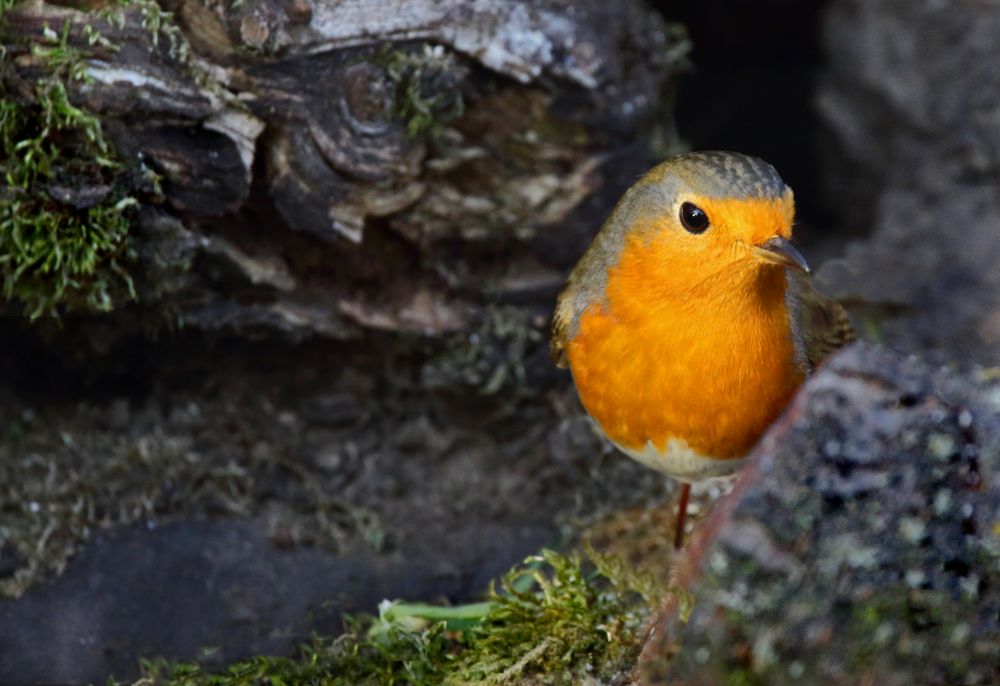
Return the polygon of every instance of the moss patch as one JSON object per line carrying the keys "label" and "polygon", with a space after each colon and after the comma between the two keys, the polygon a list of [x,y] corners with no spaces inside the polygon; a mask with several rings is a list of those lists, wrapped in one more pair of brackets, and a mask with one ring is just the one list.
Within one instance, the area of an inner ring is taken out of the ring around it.
{"label": "moss patch", "polygon": [[378,618],[349,619],[346,634],[333,640],[316,639],[297,659],[258,657],[235,664],[218,674],[206,674],[198,664],[145,663],[145,674],[136,684],[180,686],[232,686],[263,683],[278,684],[323,683],[333,685],[362,685],[513,684],[517,683],[558,684],[578,683],[587,677],[609,681],[629,670],[637,655],[642,629],[651,610],[662,600],[660,586],[651,577],[632,573],[623,561],[586,549],[584,554],[566,555],[547,550],[511,570],[489,592],[487,602],[464,608],[438,608],[385,603]]}
{"label": "moss patch", "polygon": [[486,311],[476,330],[471,333],[457,333],[445,339],[442,349],[434,353],[422,369],[421,376],[424,386],[431,389],[463,386],[474,388],[482,395],[492,395],[504,390],[520,388],[526,379],[526,358],[545,338],[529,311],[511,306],[490,306]]}
{"label": "moss patch", "polygon": [[32,319],[62,311],[105,312],[136,295],[126,268],[130,253],[128,239],[130,223],[137,201],[124,190],[124,166],[106,141],[98,118],[71,103],[67,85],[87,80],[80,52],[69,43],[69,23],[59,34],[46,26],[40,41],[31,46],[31,56],[45,66],[45,75],[36,80],[32,101],[23,101],[0,89],[0,170],[5,184],[0,194],[0,274],[3,298],[19,302],[25,313]]}
{"label": "moss patch", "polygon": [[406,123],[407,132],[412,138],[427,134],[436,136],[444,126],[462,116],[465,109],[460,87],[467,71],[457,63],[453,55],[441,46],[425,45],[414,51],[396,50],[377,56],[374,62],[383,66],[394,88],[393,99],[393,114]]}

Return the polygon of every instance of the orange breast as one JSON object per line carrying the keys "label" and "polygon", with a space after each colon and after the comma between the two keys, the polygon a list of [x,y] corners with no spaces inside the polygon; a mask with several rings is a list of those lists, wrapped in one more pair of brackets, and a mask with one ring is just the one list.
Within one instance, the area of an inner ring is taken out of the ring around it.
{"label": "orange breast", "polygon": [[578,330],[566,346],[575,384],[585,408],[614,443],[638,450],[650,442],[660,450],[670,438],[680,438],[701,455],[718,459],[738,458],[746,454],[785,405],[804,376],[795,363],[789,316],[784,302],[785,276],[780,268],[720,268],[714,271],[704,264],[685,264],[673,255],[668,244],[645,244],[631,238],[608,277],[605,303],[593,303],[580,317]]}

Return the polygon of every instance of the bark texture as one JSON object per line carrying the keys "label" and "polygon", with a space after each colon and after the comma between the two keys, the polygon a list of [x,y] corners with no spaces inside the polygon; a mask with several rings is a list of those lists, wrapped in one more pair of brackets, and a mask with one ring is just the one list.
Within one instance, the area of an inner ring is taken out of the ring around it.
{"label": "bark texture", "polygon": [[[8,97],[32,100],[34,79],[50,66],[38,48],[46,45],[45,27],[67,27],[69,45],[81,55],[83,78],[69,83],[72,101],[97,115],[128,164],[143,164],[161,177],[161,196],[144,196],[134,244],[141,307],[165,310],[189,327],[343,338],[374,329],[432,335],[473,330],[484,320],[486,303],[499,298],[546,295],[557,287],[565,263],[600,222],[594,211],[650,162],[649,151],[633,141],[665,122],[659,102],[670,77],[682,62],[687,41],[636,1],[618,5],[540,0],[520,2],[314,2],[299,0],[235,3],[187,1],[74,8],[41,2],[18,3],[4,15],[5,85]],[[606,199],[587,205],[603,189]]]}

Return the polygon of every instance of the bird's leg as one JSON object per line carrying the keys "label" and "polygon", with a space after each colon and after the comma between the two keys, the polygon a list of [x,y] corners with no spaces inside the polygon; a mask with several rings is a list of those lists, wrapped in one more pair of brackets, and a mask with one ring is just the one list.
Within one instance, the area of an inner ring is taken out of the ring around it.
{"label": "bird's leg", "polygon": [[691,486],[688,482],[681,485],[681,490],[678,508],[674,541],[674,546],[675,550],[680,550],[682,546],[684,534],[684,527],[686,519]]}

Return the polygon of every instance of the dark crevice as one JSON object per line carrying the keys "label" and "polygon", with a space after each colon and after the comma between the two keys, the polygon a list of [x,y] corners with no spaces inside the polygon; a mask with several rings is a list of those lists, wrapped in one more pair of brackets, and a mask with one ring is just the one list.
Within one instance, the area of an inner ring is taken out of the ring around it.
{"label": "dark crevice", "polygon": [[817,86],[825,65],[819,31],[825,2],[803,3],[796,0],[684,0],[680,2],[654,2],[654,6],[668,20],[686,24],[694,46],[690,57],[693,67],[681,80],[676,113],[679,133],[692,149],[728,149],[758,156],[773,164],[796,193],[797,224],[803,227],[796,238],[801,244],[815,244],[830,237],[830,227],[836,226],[839,212],[824,199],[824,149],[828,135],[815,104]]}

